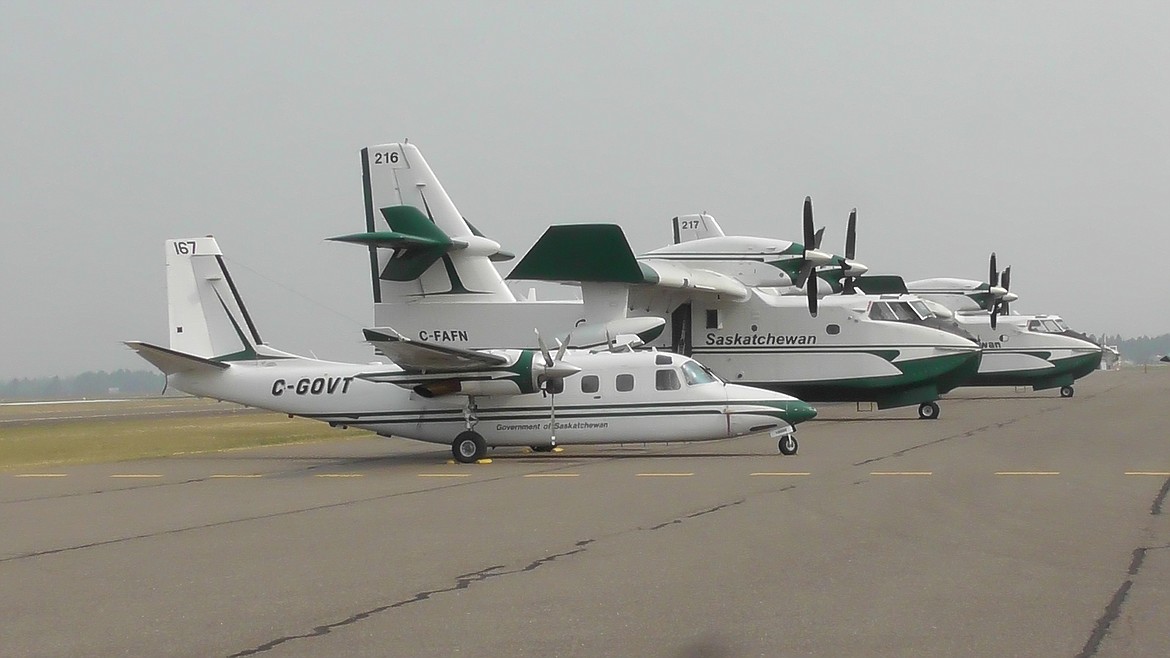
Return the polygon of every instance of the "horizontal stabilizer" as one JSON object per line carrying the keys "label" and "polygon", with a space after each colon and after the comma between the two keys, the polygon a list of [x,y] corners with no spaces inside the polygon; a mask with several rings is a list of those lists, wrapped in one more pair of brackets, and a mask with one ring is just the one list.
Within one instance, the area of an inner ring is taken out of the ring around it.
{"label": "horizontal stabilizer", "polygon": [[504,366],[509,362],[507,358],[492,353],[464,349],[408,339],[389,329],[389,333],[379,330],[363,329],[364,336],[376,349],[404,370],[412,372],[440,371],[442,372],[467,371]]}
{"label": "horizontal stabilizer", "polygon": [[551,225],[506,278],[511,279],[569,282],[598,282],[639,284],[648,282],[620,226],[608,224]]}
{"label": "horizontal stabilizer", "polygon": [[419,277],[442,256],[456,247],[452,240],[418,209],[412,206],[394,206],[381,209],[381,213],[392,231],[370,231],[331,238],[329,240],[395,250],[395,254],[381,271],[380,278],[389,281],[410,281]]}
{"label": "horizontal stabilizer", "polygon": [[873,295],[888,294],[907,294],[908,290],[902,277],[895,275],[881,275],[871,276],[867,275],[856,278],[855,286],[864,293]]}
{"label": "horizontal stabilizer", "polygon": [[126,345],[135,351],[143,358],[167,375],[194,371],[215,372],[228,368],[229,364],[138,341],[124,341]]}

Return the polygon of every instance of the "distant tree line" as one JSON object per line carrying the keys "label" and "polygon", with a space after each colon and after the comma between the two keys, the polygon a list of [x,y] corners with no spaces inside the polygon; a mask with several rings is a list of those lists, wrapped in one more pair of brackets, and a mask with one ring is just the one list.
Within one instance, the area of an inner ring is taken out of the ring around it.
{"label": "distant tree line", "polygon": [[1154,337],[1143,336],[1135,338],[1123,338],[1119,335],[1103,335],[1100,341],[1095,336],[1090,336],[1094,341],[1118,348],[1121,360],[1139,364],[1157,362],[1160,356],[1170,354],[1170,333]]}
{"label": "distant tree line", "polygon": [[44,400],[94,398],[114,396],[131,396],[158,395],[163,389],[166,377],[155,371],[135,371],[120,369],[112,372],[100,371],[89,371],[73,377],[14,378],[0,384],[0,400]]}

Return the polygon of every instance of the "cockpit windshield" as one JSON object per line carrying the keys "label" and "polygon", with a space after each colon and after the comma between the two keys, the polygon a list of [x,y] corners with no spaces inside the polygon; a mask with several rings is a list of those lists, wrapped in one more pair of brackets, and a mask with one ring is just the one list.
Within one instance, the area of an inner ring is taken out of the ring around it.
{"label": "cockpit windshield", "polygon": [[691,386],[716,382],[721,380],[708,369],[692,359],[683,363],[681,367],[686,383]]}
{"label": "cockpit windshield", "polygon": [[870,302],[869,315],[870,319],[887,321],[908,322],[913,322],[925,320],[935,316],[922,301],[915,300],[913,301],[880,301]]}
{"label": "cockpit windshield", "polygon": [[1060,318],[1055,318],[1051,319],[1034,319],[1028,322],[1028,330],[1037,333],[1045,333],[1062,334],[1070,331],[1068,327]]}

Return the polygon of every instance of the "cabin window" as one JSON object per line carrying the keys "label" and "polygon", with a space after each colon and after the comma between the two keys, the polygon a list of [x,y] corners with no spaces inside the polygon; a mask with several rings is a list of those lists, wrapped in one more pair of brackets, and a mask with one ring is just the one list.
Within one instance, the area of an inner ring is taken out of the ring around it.
{"label": "cabin window", "polygon": [[840,332],[840,326],[836,324],[829,324],[826,328],[826,333],[830,335],[838,335]]}
{"label": "cabin window", "polygon": [[616,376],[615,384],[616,390],[620,392],[628,392],[633,390],[634,386],[634,376],[631,374],[620,374]]}
{"label": "cabin window", "polygon": [[672,365],[672,359],[669,355],[661,354],[656,355],[655,364],[658,365]]}
{"label": "cabin window", "polygon": [[581,391],[584,393],[597,393],[599,390],[599,377],[596,375],[586,375],[581,378]]}
{"label": "cabin window", "polygon": [[1027,327],[1028,331],[1039,332],[1043,332],[1043,328],[1041,323],[1037,320],[1030,320]]}
{"label": "cabin window", "polygon": [[656,371],[656,389],[660,391],[677,390],[682,388],[677,374],[674,369],[661,369]]}
{"label": "cabin window", "polygon": [[706,312],[706,329],[717,329],[721,328],[721,324],[718,309],[708,309]]}

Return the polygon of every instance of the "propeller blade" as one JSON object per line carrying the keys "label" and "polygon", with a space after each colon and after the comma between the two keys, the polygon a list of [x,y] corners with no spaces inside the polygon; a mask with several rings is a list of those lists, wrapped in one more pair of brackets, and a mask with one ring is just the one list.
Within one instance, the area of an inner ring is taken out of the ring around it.
{"label": "propeller blade", "polygon": [[996,255],[993,251],[990,256],[988,281],[989,285],[993,287],[997,286],[999,282],[998,272],[996,264]]}
{"label": "propeller blade", "polygon": [[806,289],[810,314],[813,318],[817,316],[818,308],[818,298],[817,281],[814,276],[807,281]]}
{"label": "propeller blade", "polygon": [[538,340],[539,347],[543,356],[546,367],[550,368],[553,366],[554,362],[546,345],[538,329],[534,329]]}
{"label": "propeller blade", "polygon": [[842,294],[855,294],[856,290],[855,283],[855,277],[850,276],[844,278],[842,290]]}
{"label": "propeller blade", "polygon": [[848,220],[845,247],[845,256],[846,260],[851,260],[855,258],[856,238],[856,219],[857,211],[855,207],[851,212]]}
{"label": "propeller blade", "polygon": [[804,245],[805,249],[816,248],[811,246],[814,240],[814,231],[812,206],[811,197],[806,196],[803,213],[803,229]]}
{"label": "propeller blade", "polygon": [[571,331],[566,338],[565,342],[560,344],[554,361],[558,362],[562,361],[565,354],[571,341],[572,332]]}
{"label": "propeller blade", "polygon": [[798,288],[804,287],[806,282],[808,281],[814,267],[812,263],[805,263],[799,271],[796,279],[793,283],[794,286]]}
{"label": "propeller blade", "polygon": [[823,228],[818,229],[814,235],[813,249],[819,249],[821,245],[823,237],[824,231],[824,226]]}
{"label": "propeller blade", "polygon": [[1003,271],[1002,280],[1002,287],[1006,290],[1010,290],[1010,278],[1011,266],[1009,266]]}
{"label": "propeller blade", "polygon": [[1000,309],[1000,305],[996,304],[991,310],[990,315],[990,325],[992,329],[995,329],[997,325],[997,319]]}

